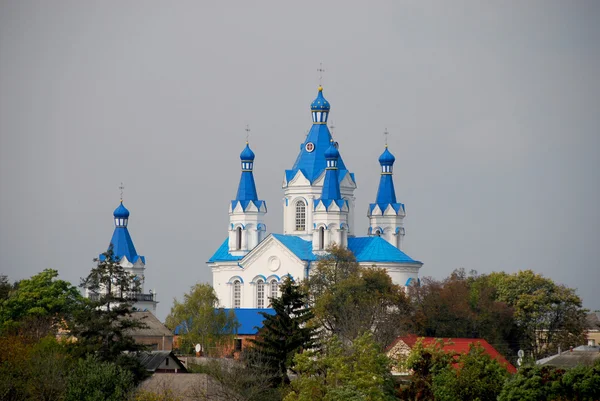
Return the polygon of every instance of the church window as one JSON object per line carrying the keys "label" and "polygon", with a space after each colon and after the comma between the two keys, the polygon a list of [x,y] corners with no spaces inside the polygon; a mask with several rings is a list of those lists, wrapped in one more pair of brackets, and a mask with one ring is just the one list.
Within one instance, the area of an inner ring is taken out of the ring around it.
{"label": "church window", "polygon": [[241,306],[241,284],[240,280],[235,280],[233,284],[233,307],[236,308],[240,308]]}
{"label": "church window", "polygon": [[303,231],[307,228],[305,228],[306,224],[306,204],[301,200],[296,203],[296,231]]}
{"label": "church window", "polygon": [[381,231],[382,230],[378,229],[375,231],[375,235],[378,237],[382,236],[381,235]]}
{"label": "church window", "polygon": [[242,231],[241,227],[238,227],[236,230],[236,249],[239,250],[242,248]]}
{"label": "church window", "polygon": [[272,298],[276,298],[278,295],[278,283],[276,279],[272,279],[270,283],[270,297]]}
{"label": "church window", "polygon": [[264,308],[265,294],[265,282],[261,279],[259,279],[256,283],[257,304],[257,308]]}
{"label": "church window", "polygon": [[322,250],[324,249],[325,245],[324,246],[325,240],[325,232],[324,227],[320,227],[319,230],[319,249]]}

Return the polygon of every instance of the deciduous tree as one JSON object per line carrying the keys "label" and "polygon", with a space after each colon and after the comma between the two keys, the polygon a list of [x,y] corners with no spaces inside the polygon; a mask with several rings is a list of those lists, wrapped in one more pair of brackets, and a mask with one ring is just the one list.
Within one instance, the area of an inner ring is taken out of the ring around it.
{"label": "deciduous tree", "polygon": [[205,284],[196,284],[185,294],[182,303],[175,299],[170,313],[166,319],[166,324],[172,331],[179,325],[183,348],[192,346],[199,343],[206,354],[210,355],[212,349],[221,349],[225,345],[232,342],[237,329],[239,325],[232,310],[228,313],[218,308],[219,300],[212,286]]}

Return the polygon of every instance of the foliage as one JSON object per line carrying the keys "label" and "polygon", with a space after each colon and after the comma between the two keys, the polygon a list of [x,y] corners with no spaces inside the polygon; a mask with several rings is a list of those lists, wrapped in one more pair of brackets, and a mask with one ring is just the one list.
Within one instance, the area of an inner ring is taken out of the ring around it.
{"label": "foliage", "polygon": [[52,335],[37,341],[32,340],[20,335],[8,335],[0,337],[0,400],[60,400],[65,392],[67,378],[73,361],[68,355],[63,344],[58,343]]}
{"label": "foliage", "polygon": [[93,355],[102,362],[113,362],[131,371],[134,375],[137,382],[146,376],[146,372],[135,358],[123,354],[127,352],[134,352],[144,350],[145,346],[136,343],[131,333],[137,329],[147,327],[142,320],[132,318],[134,295],[139,289],[139,283],[119,265],[113,254],[112,247],[96,260],[97,265],[86,278],[82,279],[81,286],[88,289],[97,295],[92,299],[86,299],[79,309],[75,311],[72,322],[69,327],[70,334],[77,339],[71,345],[74,355],[80,357],[87,355]]}
{"label": "foliage", "polygon": [[200,365],[191,365],[190,371],[196,373],[203,373],[209,375],[217,384],[194,390],[196,398],[209,400],[250,401],[277,401],[281,400],[282,389],[272,387],[273,378],[270,367],[265,359],[255,352],[243,353],[240,360],[220,359],[212,359]]}
{"label": "foliage", "polygon": [[498,398],[499,401],[535,401],[539,400],[572,401],[591,401],[600,399],[600,360],[597,360],[593,367],[578,366],[567,371],[550,366],[525,366],[515,375],[506,382]]}
{"label": "foliage", "polygon": [[69,379],[65,396],[65,401],[121,401],[127,399],[134,387],[134,378],[132,373],[111,362],[103,362],[89,355],[84,359],[80,359],[76,365]]}
{"label": "foliage", "polygon": [[262,312],[261,313],[264,318],[263,326],[259,331],[257,338],[251,341],[254,346],[251,348],[255,353],[259,353],[266,361],[267,366],[274,378],[273,384],[289,383],[288,368],[293,368],[293,358],[296,353],[315,346],[314,337],[314,329],[306,325],[313,317],[312,311],[306,307],[307,299],[306,293],[299,285],[295,283],[287,276],[280,286],[281,297],[271,299],[271,304],[276,314],[272,315]]}
{"label": "foliage", "polygon": [[481,346],[477,346],[471,345],[469,353],[459,355],[454,364],[450,364],[445,367],[433,377],[433,392],[436,400],[443,401],[468,400],[491,401],[495,401],[501,391],[508,374],[505,368],[500,365],[497,361],[489,356]]}
{"label": "foliage", "polygon": [[351,251],[335,245],[328,249],[327,255],[318,261],[306,283],[306,286],[313,304],[313,309],[317,322],[324,327],[329,334],[334,334],[344,341],[350,341],[369,331],[374,334],[374,339],[383,347],[403,332],[407,325],[407,319],[410,315],[410,304],[402,289],[398,286],[393,284],[391,279],[384,269],[372,268],[362,268],[356,261]]}
{"label": "foliage", "polygon": [[217,309],[219,300],[212,286],[205,284],[195,284],[188,293],[184,294],[183,303],[175,299],[170,313],[166,319],[166,326],[174,331],[178,325],[182,325],[181,336],[182,343],[191,348],[194,344],[200,344],[205,351],[210,355],[210,350],[214,348],[221,349],[224,344],[231,343],[239,325],[233,312],[226,313],[223,309]]}
{"label": "foliage", "polygon": [[7,289],[7,280],[2,284],[6,299],[0,301],[0,327],[5,332],[11,329],[19,329],[28,331],[38,339],[55,332],[62,323],[71,319],[72,315],[79,305],[82,298],[77,288],[66,281],[57,279],[59,273],[55,270],[47,269],[28,279],[22,280],[11,289]]}
{"label": "foliage", "polygon": [[298,377],[291,382],[291,392],[286,396],[285,401],[348,400],[392,400],[394,391],[389,366],[390,362],[373,339],[373,335],[367,332],[360,337],[354,340],[349,348],[345,348],[340,340],[335,336],[328,340],[322,351],[316,350],[308,350],[295,356],[296,368]]}
{"label": "foliage", "polygon": [[454,354],[444,352],[444,340],[438,340],[425,346],[419,338],[414,345],[409,355],[405,360],[399,361],[399,370],[412,371],[412,376],[409,385],[400,389],[401,398],[415,400],[429,400],[434,399],[433,388],[433,380],[435,376],[443,371],[454,362]]}
{"label": "foliage", "polygon": [[581,344],[585,342],[585,320],[586,310],[582,308],[582,302],[573,289],[560,285],[555,284],[552,280],[535,273],[531,269],[513,274],[502,273],[492,273],[486,278],[497,290],[497,299],[513,307],[515,322],[519,329],[522,349],[527,350],[535,360],[554,353],[560,348],[565,349],[575,344]]}

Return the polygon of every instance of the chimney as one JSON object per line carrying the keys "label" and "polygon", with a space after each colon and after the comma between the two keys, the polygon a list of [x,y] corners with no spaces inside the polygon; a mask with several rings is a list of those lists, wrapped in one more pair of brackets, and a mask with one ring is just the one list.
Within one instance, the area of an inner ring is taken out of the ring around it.
{"label": "chimney", "polygon": [[571,346],[569,348],[571,353],[572,351],[573,353],[573,346]]}

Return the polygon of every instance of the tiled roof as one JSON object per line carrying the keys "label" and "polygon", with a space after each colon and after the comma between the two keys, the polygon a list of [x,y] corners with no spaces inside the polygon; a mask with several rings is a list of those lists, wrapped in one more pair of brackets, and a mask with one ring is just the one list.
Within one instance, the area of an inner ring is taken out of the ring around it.
{"label": "tiled roof", "polygon": [[263,312],[273,316],[275,313],[274,309],[268,308],[240,308],[238,309],[224,309],[226,313],[233,311],[239,324],[237,332],[240,335],[252,335],[257,333],[261,327],[262,329],[264,317],[258,312]]}
{"label": "tiled roof", "polygon": [[[516,373],[517,369],[508,361],[484,339],[462,338],[442,338],[444,342],[443,351],[448,352],[460,353],[464,354],[469,352],[471,344],[479,344],[489,356],[495,359],[511,373]],[[428,337],[420,337],[413,335],[408,335],[410,336],[399,337],[386,349],[389,350],[391,349],[400,341],[404,342],[409,348],[413,348],[419,338],[425,346],[433,344],[441,338]]]}
{"label": "tiled roof", "polygon": [[229,253],[229,248],[228,239],[227,237],[217,250],[211,257],[208,261],[208,263],[212,263],[220,261],[237,261],[241,260],[244,256],[234,256]]}

